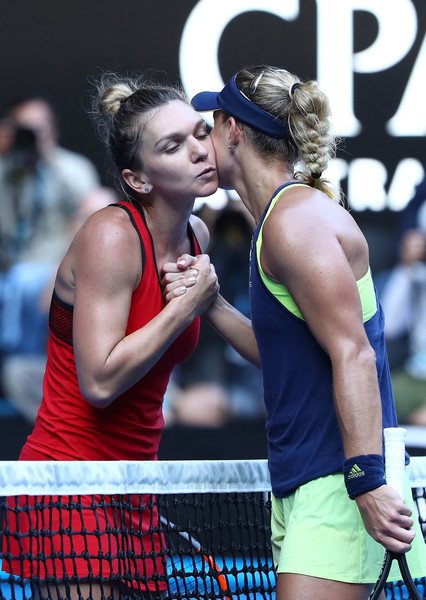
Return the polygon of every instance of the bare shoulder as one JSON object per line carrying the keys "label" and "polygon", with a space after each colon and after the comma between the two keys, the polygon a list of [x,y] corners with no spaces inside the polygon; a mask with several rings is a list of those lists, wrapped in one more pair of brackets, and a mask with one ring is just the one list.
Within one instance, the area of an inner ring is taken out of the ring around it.
{"label": "bare shoulder", "polygon": [[59,268],[55,286],[58,294],[63,300],[73,304],[73,294],[78,282],[106,280],[128,282],[135,288],[140,280],[142,272],[142,260],[140,243],[138,235],[125,211],[109,206],[96,212],[87,219],[75,236]]}
{"label": "bare shoulder", "polygon": [[323,260],[330,261],[344,256],[353,269],[356,277],[363,275],[368,267],[368,247],[365,238],[354,219],[346,209],[317,190],[302,188],[294,188],[280,199],[265,222],[263,230],[262,259],[273,272],[278,254],[281,265],[286,262],[289,266],[293,263],[308,262],[312,265]]}
{"label": "bare shoulder", "polygon": [[77,243],[86,243],[95,245],[104,244],[113,247],[118,246],[123,243],[131,243],[133,237],[137,241],[138,237],[137,233],[129,218],[128,214],[125,211],[113,206],[108,206],[93,214],[88,218],[80,229],[76,237]]}
{"label": "bare shoulder", "polygon": [[210,240],[210,236],[208,228],[206,224],[199,217],[195,215],[190,215],[190,223],[192,227],[199,244],[202,252],[206,251],[209,245]]}
{"label": "bare shoulder", "polygon": [[76,236],[77,250],[78,256],[94,268],[99,265],[105,269],[124,271],[141,270],[141,249],[139,236],[128,215],[125,211],[112,206],[108,206],[89,217]]}
{"label": "bare shoulder", "polygon": [[352,216],[345,208],[317,190],[304,188],[294,188],[281,197],[266,220],[263,227],[266,237],[285,234],[285,239],[287,243],[297,246],[316,242],[320,239],[325,239],[329,236],[336,237],[342,240],[346,236],[363,238],[362,233]]}

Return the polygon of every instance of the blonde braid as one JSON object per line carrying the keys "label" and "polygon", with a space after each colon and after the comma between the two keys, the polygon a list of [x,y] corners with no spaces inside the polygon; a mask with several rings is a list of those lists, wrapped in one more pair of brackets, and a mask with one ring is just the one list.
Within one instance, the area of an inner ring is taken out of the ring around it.
{"label": "blonde braid", "polygon": [[331,131],[330,119],[331,113],[327,96],[319,90],[317,82],[312,80],[305,82],[295,82],[288,91],[291,100],[288,110],[288,120],[290,131],[299,150],[300,159],[306,169],[296,172],[297,178],[324,192],[334,200],[338,200],[334,191],[328,181],[321,177],[322,173],[327,169],[329,161],[335,154],[336,143]]}

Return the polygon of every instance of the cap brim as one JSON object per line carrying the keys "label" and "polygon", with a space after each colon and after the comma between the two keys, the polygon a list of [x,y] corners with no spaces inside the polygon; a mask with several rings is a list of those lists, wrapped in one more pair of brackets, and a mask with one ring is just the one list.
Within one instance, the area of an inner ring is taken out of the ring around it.
{"label": "cap brim", "polygon": [[197,94],[192,98],[191,102],[195,110],[202,112],[203,111],[207,111],[216,110],[220,108],[218,100],[218,92],[209,92],[205,91]]}

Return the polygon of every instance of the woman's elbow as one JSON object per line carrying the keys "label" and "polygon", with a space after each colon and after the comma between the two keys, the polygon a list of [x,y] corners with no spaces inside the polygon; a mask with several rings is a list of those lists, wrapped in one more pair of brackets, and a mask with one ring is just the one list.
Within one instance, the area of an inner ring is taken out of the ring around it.
{"label": "woman's elbow", "polygon": [[86,402],[95,408],[105,408],[111,404],[116,398],[117,394],[112,393],[112,391],[105,386],[94,381],[90,382],[79,382],[81,394]]}
{"label": "woman's elbow", "polygon": [[358,368],[363,372],[367,372],[372,369],[376,369],[377,358],[374,350],[368,342],[359,344],[353,343],[341,346],[332,354],[330,356],[333,366],[342,368],[343,370],[347,370],[352,364],[352,368]]}
{"label": "woman's elbow", "polygon": [[377,359],[376,353],[370,344],[368,344],[361,349],[359,353],[359,360],[361,364],[367,368],[370,367],[376,369]]}

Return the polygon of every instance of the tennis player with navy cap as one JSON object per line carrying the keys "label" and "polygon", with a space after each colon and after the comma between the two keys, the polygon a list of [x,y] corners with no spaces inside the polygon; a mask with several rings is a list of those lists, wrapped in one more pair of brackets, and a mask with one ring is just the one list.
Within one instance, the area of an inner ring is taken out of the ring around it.
{"label": "tennis player with navy cap", "polygon": [[[215,110],[212,137],[221,187],[235,189],[255,220],[250,269],[250,303],[252,324],[261,358],[267,414],[268,456],[273,494],[272,527],[274,560],[278,573],[277,600],[325,599],[366,600],[382,566],[385,548],[407,554],[413,577],[426,574],[425,550],[419,527],[414,535],[412,510],[384,480],[383,428],[397,426],[383,331],[384,319],[371,274],[367,241],[349,212],[343,207],[338,194],[323,176],[335,151],[335,140],[331,132],[329,101],[314,80],[305,81],[283,69],[265,65],[244,69],[232,77],[220,92],[200,92],[191,101],[197,111]],[[185,254],[176,265],[168,265],[166,296],[169,301],[186,276],[186,270],[198,260]],[[220,299],[204,316],[222,333]],[[399,579],[398,571],[390,576]]]}

